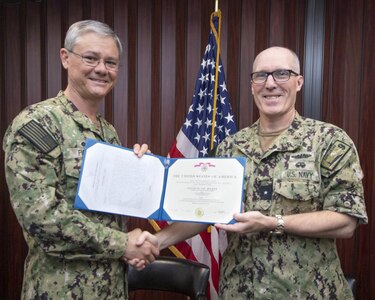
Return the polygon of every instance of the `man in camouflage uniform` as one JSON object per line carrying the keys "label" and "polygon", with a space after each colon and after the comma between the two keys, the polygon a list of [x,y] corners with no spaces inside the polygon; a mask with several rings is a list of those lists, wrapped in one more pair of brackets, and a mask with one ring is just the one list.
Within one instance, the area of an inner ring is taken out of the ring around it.
{"label": "man in camouflage uniform", "polygon": [[[220,299],[354,299],[342,272],[335,242],[335,238],[350,238],[355,230],[358,223],[368,223],[363,196],[362,173],[355,145],[343,130],[333,125],[299,116],[295,109],[296,95],[303,85],[298,56],[288,48],[272,47],[260,53],[255,59],[251,76],[254,99],[260,113],[260,118],[256,123],[226,138],[218,147],[216,155],[220,157],[236,157],[241,156],[247,159],[245,185],[244,212],[235,214],[236,224],[215,224],[216,228],[228,231],[228,247],[223,257],[220,280]],[[201,231],[207,225],[175,223],[157,234],[162,249]]]}
{"label": "man in camouflage uniform", "polygon": [[[28,107],[17,116],[7,130],[3,144],[5,155],[5,171],[13,208],[24,233],[29,249],[25,264],[22,299],[127,299],[127,293],[125,259],[141,259],[147,262],[153,261],[159,249],[150,242],[140,248],[135,243],[142,230],[136,229],[127,233],[124,222],[120,216],[74,210],[74,200],[86,138],[96,139],[118,145],[120,141],[114,127],[98,114],[98,107],[115,84],[121,51],[121,44],[116,34],[105,24],[89,20],[75,23],[70,28],[67,34],[64,47],[59,51],[63,66],[68,72],[68,86],[55,97]],[[148,147],[136,145],[135,152],[142,156]]]}

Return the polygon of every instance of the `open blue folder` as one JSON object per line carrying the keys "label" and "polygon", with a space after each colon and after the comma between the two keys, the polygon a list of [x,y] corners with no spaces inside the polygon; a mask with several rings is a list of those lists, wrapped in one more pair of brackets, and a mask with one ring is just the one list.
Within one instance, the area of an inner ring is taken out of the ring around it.
{"label": "open blue folder", "polygon": [[145,154],[142,158],[138,158],[131,149],[87,138],[75,201],[75,208],[137,217],[156,220],[210,223],[234,223],[233,214],[241,211],[242,204],[245,158],[170,158],[149,154]]}

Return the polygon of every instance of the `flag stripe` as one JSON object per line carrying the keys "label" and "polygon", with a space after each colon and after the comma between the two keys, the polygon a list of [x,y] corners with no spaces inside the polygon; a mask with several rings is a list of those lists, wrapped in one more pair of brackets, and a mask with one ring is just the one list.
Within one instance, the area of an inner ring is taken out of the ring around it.
{"label": "flag stripe", "polygon": [[180,130],[176,139],[176,148],[179,150],[183,157],[197,157],[199,156],[199,152],[198,150],[191,142],[186,136],[182,130]]}

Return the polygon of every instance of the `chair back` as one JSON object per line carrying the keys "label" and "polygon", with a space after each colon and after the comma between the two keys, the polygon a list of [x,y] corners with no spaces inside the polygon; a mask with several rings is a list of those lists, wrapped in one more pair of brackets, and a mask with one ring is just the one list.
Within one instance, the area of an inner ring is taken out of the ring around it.
{"label": "chair back", "polygon": [[206,299],[206,290],[208,283],[210,270],[208,266],[197,262],[185,259],[165,256],[163,257],[159,257],[152,263],[148,265],[142,270],[138,271],[129,266],[128,277],[128,292],[138,290],[149,290],[168,291],[182,294],[190,297],[190,299]]}

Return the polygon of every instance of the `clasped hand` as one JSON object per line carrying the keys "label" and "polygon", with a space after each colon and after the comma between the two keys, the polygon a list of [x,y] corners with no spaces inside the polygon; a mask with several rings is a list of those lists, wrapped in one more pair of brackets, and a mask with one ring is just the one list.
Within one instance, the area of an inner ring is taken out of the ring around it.
{"label": "clasped hand", "polygon": [[138,270],[142,269],[148,264],[154,261],[159,254],[159,245],[157,237],[146,231],[142,231],[141,229],[137,228],[128,233],[128,241],[125,253],[122,258],[124,261],[131,265]]}

